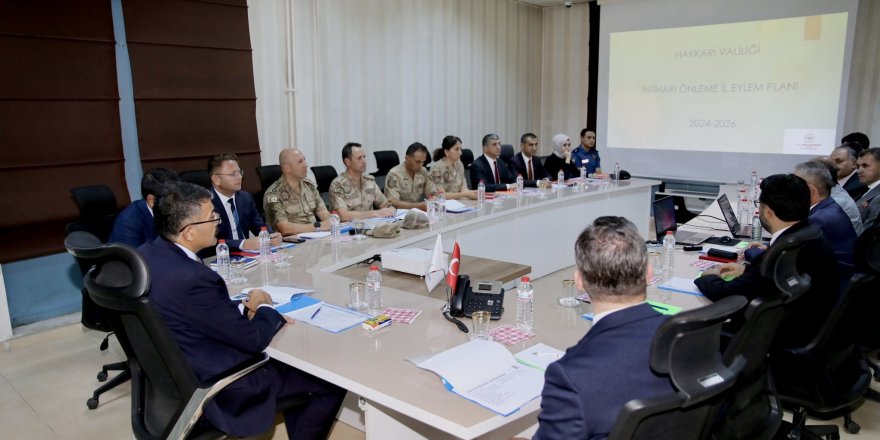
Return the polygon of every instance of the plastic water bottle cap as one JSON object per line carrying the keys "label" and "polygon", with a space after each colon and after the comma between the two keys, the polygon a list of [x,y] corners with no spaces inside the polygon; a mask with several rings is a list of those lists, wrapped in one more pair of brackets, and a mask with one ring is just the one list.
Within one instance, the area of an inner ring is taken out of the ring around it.
{"label": "plastic water bottle cap", "polygon": [[667,230],[666,235],[674,235],[673,231],[668,231]]}
{"label": "plastic water bottle cap", "polygon": [[262,231],[267,231],[267,227],[265,226],[263,226],[259,229]]}
{"label": "plastic water bottle cap", "polygon": [[374,265],[371,265],[370,270],[373,271],[377,271],[379,270],[378,266]]}
{"label": "plastic water bottle cap", "polygon": [[225,243],[225,239],[219,239],[218,242],[218,244],[222,244]]}
{"label": "plastic water bottle cap", "polygon": [[530,282],[530,278],[528,276],[524,276],[521,278],[521,282]]}

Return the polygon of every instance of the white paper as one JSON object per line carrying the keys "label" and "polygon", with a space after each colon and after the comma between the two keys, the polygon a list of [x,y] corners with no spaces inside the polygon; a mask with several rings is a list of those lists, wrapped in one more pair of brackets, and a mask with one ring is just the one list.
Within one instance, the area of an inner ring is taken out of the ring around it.
{"label": "white paper", "polygon": [[699,295],[701,294],[699,290],[692,279],[680,277],[673,277],[664,283],[658,286],[658,288],[673,291],[684,293]]}
{"label": "white paper", "polygon": [[318,239],[327,237],[331,236],[329,231],[316,231],[314,232],[307,232],[298,234],[299,237],[305,239]]}
{"label": "white paper", "polygon": [[516,360],[523,364],[539,369],[541,371],[545,371],[549,364],[560,359],[565,353],[562,351],[542,343],[539,343],[520,352],[515,355]]}
{"label": "white paper", "polygon": [[415,364],[421,368],[432,371],[441,376],[449,390],[504,416],[509,415],[530,401],[540,396],[544,382],[543,373],[536,369],[519,364],[505,347],[495,341],[472,340],[431,357]]}
{"label": "white paper", "polygon": [[[361,313],[355,312],[351,310],[331,304],[321,302],[284,314],[300,322],[318,327],[331,332],[336,333],[361,324],[371,316]],[[320,309],[317,314],[314,313]]]}
{"label": "white paper", "polygon": [[[261,289],[265,291],[269,294],[274,304],[284,304],[290,301],[293,296],[308,293],[315,292],[311,289],[304,289],[292,287],[272,286],[264,286],[258,287],[244,288],[241,292],[242,295],[247,295],[252,289]],[[239,297],[237,296],[233,298]]]}
{"label": "white paper", "polygon": [[453,200],[446,200],[445,204],[445,208],[447,212],[452,213],[461,213],[473,210],[475,209],[462,203],[457,200],[451,199]]}

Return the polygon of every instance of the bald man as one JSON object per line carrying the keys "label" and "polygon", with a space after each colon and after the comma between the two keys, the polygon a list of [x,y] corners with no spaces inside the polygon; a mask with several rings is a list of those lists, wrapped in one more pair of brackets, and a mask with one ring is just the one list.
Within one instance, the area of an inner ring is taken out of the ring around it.
{"label": "bald man", "polygon": [[314,183],[306,179],[308,171],[308,165],[302,152],[293,148],[284,148],[279,155],[279,163],[283,175],[266,190],[263,202],[268,223],[276,230],[286,235],[325,230],[330,230],[329,213]]}

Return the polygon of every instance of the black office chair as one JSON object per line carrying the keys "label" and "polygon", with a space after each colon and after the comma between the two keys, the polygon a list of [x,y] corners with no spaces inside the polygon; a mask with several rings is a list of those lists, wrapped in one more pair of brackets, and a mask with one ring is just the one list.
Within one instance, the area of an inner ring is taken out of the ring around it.
{"label": "black office chair", "polygon": [[281,169],[280,165],[265,165],[256,167],[256,172],[260,182],[260,190],[254,194],[254,198],[257,208],[261,215],[264,215],[263,202],[263,197],[267,189],[276,181],[281,177]]}
{"label": "black office chair", "polygon": [[264,353],[207,384],[200,384],[184,356],[149,299],[150,277],[146,264],[140,255],[128,245],[115,243],[103,245],[88,233],[74,232],[65,239],[66,250],[79,259],[96,263],[85,277],[84,282],[90,295],[96,303],[115,312],[112,316],[132,374],[132,429],[136,439],[223,438],[222,434],[201,417],[205,405],[226,386],[268,362],[268,356]]}
{"label": "black office chair", "polygon": [[509,144],[502,144],[501,147],[500,159],[504,161],[504,163],[509,165],[511,159],[514,155],[514,150],[513,145]]}
{"label": "black office chair", "polygon": [[377,167],[377,171],[370,174],[375,177],[377,185],[379,186],[380,190],[384,190],[385,181],[387,174],[392,168],[400,163],[400,159],[398,153],[394,150],[384,150],[382,151],[376,151],[373,153],[376,160]]}
{"label": "black office chair", "polygon": [[[807,414],[824,419],[844,416],[844,429],[850,433],[857,433],[861,427],[852,419],[851,411],[861,403],[871,381],[871,374],[863,360],[861,351],[858,346],[860,318],[865,311],[877,308],[877,293],[880,289],[880,277],[874,273],[855,273],[839,298],[819,332],[808,344],[802,347],[784,347],[771,351],[770,368],[782,405],[793,410],[792,423],[784,422],[780,431],[786,433],[789,439],[825,437],[829,439],[839,439],[839,431],[837,425],[819,426],[806,426]],[[862,235],[856,254],[856,262],[864,262],[871,252],[879,252],[876,237]],[[865,244],[874,238],[871,247]]]}
{"label": "black office chair", "polygon": [[[874,380],[880,381],[880,365],[878,365],[877,358],[880,354],[876,354],[877,350],[880,349],[880,304],[873,304],[863,310],[858,323],[859,344],[864,355],[864,359],[873,374]],[[880,224],[865,231],[860,235],[855,252],[856,258],[856,270],[861,273],[879,275],[880,271]],[[868,388],[865,395],[866,398],[876,402],[880,402],[880,392]],[[870,355],[871,351],[876,353],[874,359]]]}
{"label": "black office chair", "polygon": [[798,254],[808,242],[820,238],[819,230],[809,228],[783,239],[768,251],[762,260],[760,270],[762,276],[773,281],[776,292],[764,292],[763,296],[753,299],[746,308],[742,325],[733,336],[724,351],[724,363],[730,365],[740,358],[746,361],[729,396],[712,411],[717,413],[716,422],[712,429],[712,439],[735,439],[766,440],[775,436],[782,419],[782,411],[767,368],[767,356],[772,346],[775,334],[787,311],[785,306],[796,300],[810,288],[810,277],[797,271]]}
{"label": "black office chair", "polygon": [[621,411],[611,431],[609,439],[614,440],[645,439],[662,440],[667,439],[684,440],[704,438],[712,420],[711,415],[716,402],[734,385],[736,377],[744,365],[744,360],[738,359],[729,366],[723,362],[720,349],[721,339],[721,328],[725,321],[745,307],[747,300],[740,296],[731,296],[704,307],[684,312],[669,318],[658,330],[652,343],[650,365],[655,372],[669,375],[678,393],[647,399],[639,399],[628,402]]}
{"label": "black office chair", "polygon": [[338,175],[336,169],[330,165],[323,165],[321,166],[313,166],[311,169],[315,177],[318,192],[320,193],[325,204],[329,208],[329,189],[332,182]]}
{"label": "black office chair", "polygon": [[473,162],[475,158],[473,151],[469,149],[462,149],[462,153],[460,159],[462,163],[465,170],[468,170],[470,166]]}
{"label": "black office chair", "polygon": [[212,184],[211,177],[209,172],[205,170],[187,170],[179,173],[179,178],[183,181],[195,184],[203,187],[208,189],[212,189]]}
{"label": "black office chair", "polygon": [[[72,188],[71,193],[80,213],[80,217],[78,221],[68,224],[65,229],[68,234],[78,231],[87,232],[95,236],[95,240],[101,243],[105,242],[110,238],[117,214],[116,200],[112,191],[105,185],[92,185]],[[107,316],[108,312],[94,303],[88,295],[87,291],[84,287],[81,291],[82,300],[81,315],[81,324],[86,328],[108,333],[99,345],[100,352],[109,349],[109,339],[114,333]],[[93,391],[92,396],[87,399],[87,408],[96,409],[99,404],[100,395],[129,380],[131,375],[125,362],[115,362],[103,365],[101,370],[96,375],[98,381],[105,382]],[[91,267],[90,263],[76,259],[81,272],[84,276]],[[113,371],[121,372],[108,381],[109,375]]]}

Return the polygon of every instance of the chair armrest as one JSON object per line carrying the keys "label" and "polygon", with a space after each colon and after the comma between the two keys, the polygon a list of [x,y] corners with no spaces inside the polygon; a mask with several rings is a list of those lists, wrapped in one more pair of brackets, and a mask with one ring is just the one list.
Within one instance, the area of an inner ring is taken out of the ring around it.
{"label": "chair armrest", "polygon": [[214,381],[212,385],[205,387],[200,387],[194,391],[183,411],[178,418],[167,438],[181,440],[185,439],[203,413],[204,406],[211,401],[216,394],[232,383],[252,372],[267,363],[269,359],[268,353],[261,353],[260,355],[239,365],[232,369],[231,373]]}

